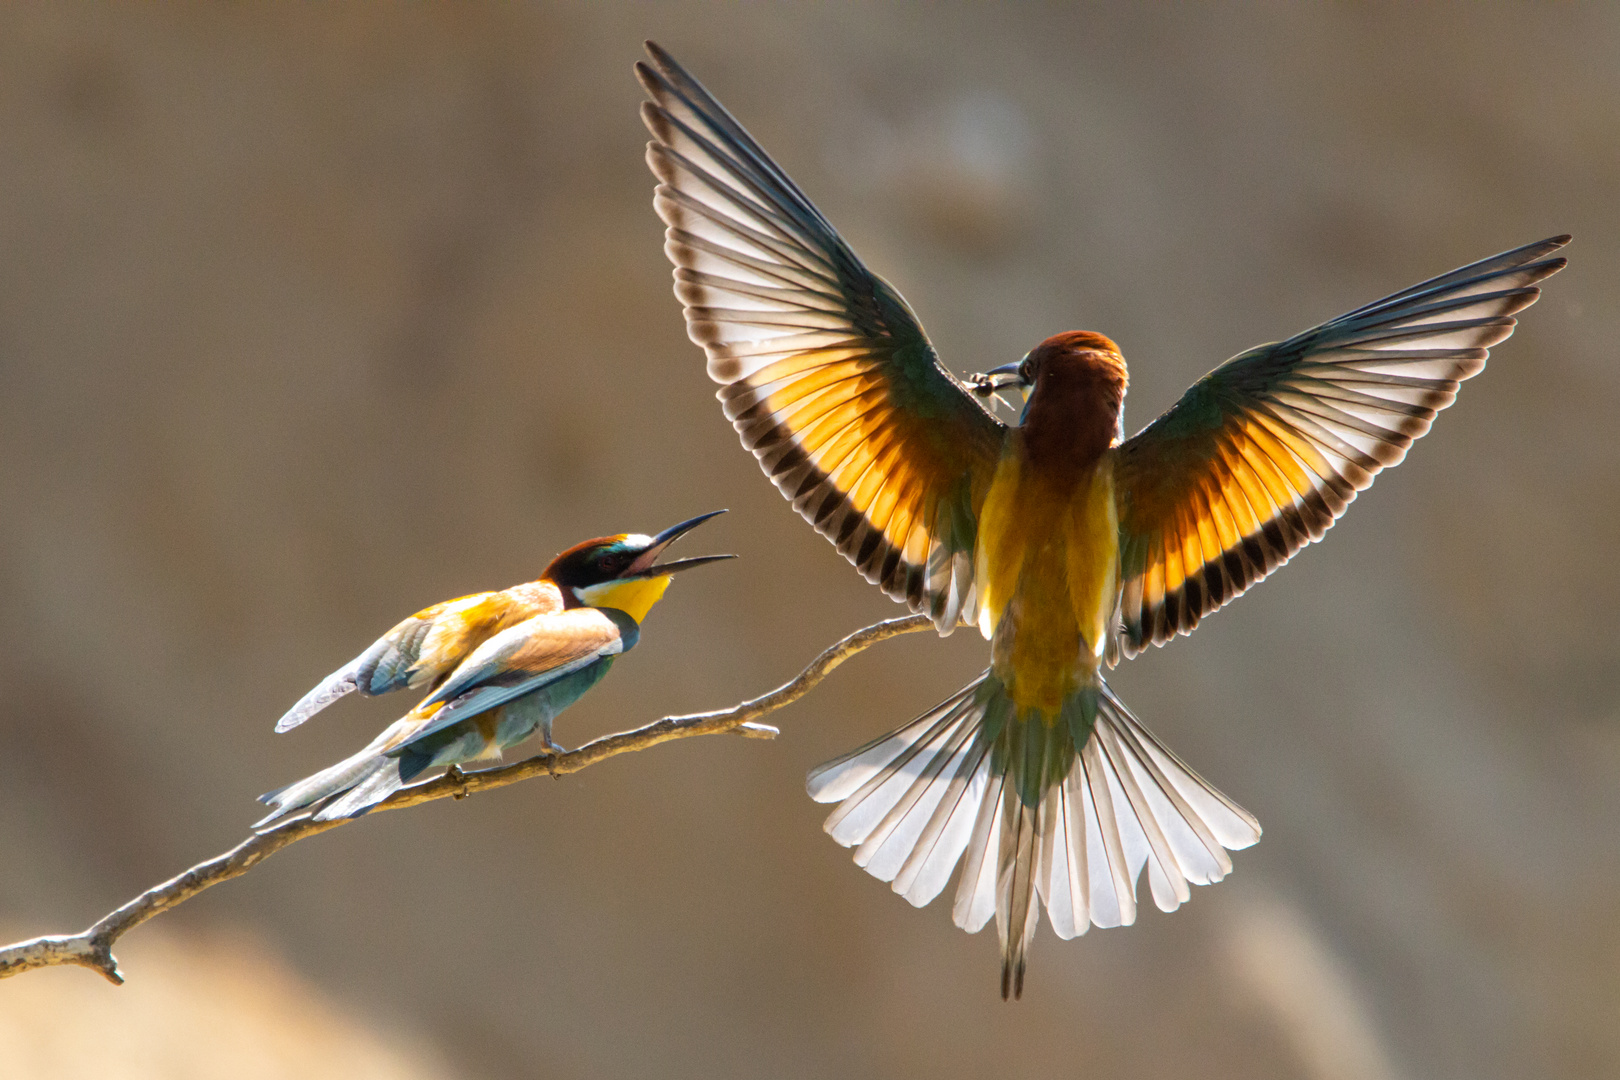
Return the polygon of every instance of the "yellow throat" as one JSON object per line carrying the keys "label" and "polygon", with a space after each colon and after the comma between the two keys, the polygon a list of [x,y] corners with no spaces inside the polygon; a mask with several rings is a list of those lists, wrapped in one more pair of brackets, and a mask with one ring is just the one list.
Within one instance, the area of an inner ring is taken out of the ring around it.
{"label": "yellow throat", "polygon": [[592,607],[618,609],[629,615],[639,624],[654,605],[661,599],[671,580],[671,575],[660,576],[614,581],[578,588],[574,591],[584,603]]}

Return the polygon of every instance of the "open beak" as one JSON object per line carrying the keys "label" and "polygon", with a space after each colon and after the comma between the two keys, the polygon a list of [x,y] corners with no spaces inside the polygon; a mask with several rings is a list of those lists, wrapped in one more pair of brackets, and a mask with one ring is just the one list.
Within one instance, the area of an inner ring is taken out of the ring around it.
{"label": "open beak", "polygon": [[1022,362],[1015,362],[994,368],[972,377],[971,381],[976,391],[984,395],[1008,388],[1023,388],[1027,386],[1020,372]]}
{"label": "open beak", "polygon": [[1025,382],[1021,374],[1022,361],[1000,366],[968,377],[967,382],[973,393],[982,398],[990,398],[994,400],[994,395],[1005,390],[1017,390],[1020,394],[1020,404],[1026,404],[1031,386]]}
{"label": "open beak", "polygon": [[726,511],[720,510],[701,515],[672,526],[653,537],[653,541],[627,568],[624,577],[650,577],[664,575],[706,564],[737,557],[729,554],[688,558],[660,564],[655,561],[663,551],[677,539],[700,524]]}

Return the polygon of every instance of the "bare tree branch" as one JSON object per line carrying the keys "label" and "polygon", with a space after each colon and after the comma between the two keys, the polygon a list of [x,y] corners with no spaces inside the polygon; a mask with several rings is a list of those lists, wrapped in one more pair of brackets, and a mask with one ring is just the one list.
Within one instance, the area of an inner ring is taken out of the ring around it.
{"label": "bare tree branch", "polygon": [[[604,736],[556,757],[540,754],[506,766],[465,773],[453,766],[446,774],[401,789],[373,810],[395,810],[449,797],[458,799],[541,775],[559,776],[576,772],[606,759],[677,739],[729,732],[755,738],[774,738],[778,729],[753,721],[802,697],[847,658],[885,639],[933,627],[928,617],[919,615],[885,621],[855,632],[824,651],[794,679],[764,695],[723,710],[664,718],[630,731]],[[0,948],[0,979],[39,967],[73,964],[95,969],[116,985],[125,981],[111,950],[117,939],[134,927],[221,882],[242,875],[263,860],[298,840],[347,824],[350,819],[317,822],[305,816],[254,835],[226,853],[199,864],[137,896],[79,934],[41,936]]]}

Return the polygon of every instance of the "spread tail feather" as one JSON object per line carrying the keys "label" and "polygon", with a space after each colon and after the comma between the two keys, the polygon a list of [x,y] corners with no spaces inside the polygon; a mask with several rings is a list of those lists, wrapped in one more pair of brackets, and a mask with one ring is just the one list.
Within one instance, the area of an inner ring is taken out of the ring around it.
{"label": "spread tail feather", "polygon": [[975,933],[995,914],[1003,950],[1002,996],[1021,996],[1026,955],[1043,901],[1057,936],[1071,939],[1092,926],[1130,925],[1136,916],[1135,886],[1145,865],[1155,904],[1172,911],[1190,896],[1189,885],[1220,881],[1232,867],[1228,852],[1256,843],[1261,830],[1254,818],[1194,773],[1145,728],[1101,679],[1071,696],[1055,719],[1033,711],[1018,715],[999,678],[987,673],[913,722],[811,772],[806,787],[816,801],[840,803],[824,826],[837,842],[856,848],[855,861],[918,907],[940,895],[957,863],[964,862],[952,913],[956,924]]}

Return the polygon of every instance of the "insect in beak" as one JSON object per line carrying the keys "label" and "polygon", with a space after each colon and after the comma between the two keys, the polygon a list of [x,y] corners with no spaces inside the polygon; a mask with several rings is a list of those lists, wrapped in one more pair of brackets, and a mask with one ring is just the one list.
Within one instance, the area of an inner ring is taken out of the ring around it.
{"label": "insect in beak", "polygon": [[[986,372],[970,375],[966,381],[972,393],[995,404],[1009,405],[1020,412],[1027,403],[1032,384],[1026,380],[1024,360],[990,369]],[[1016,403],[999,395],[1005,391],[1017,391],[1019,395]]]}

